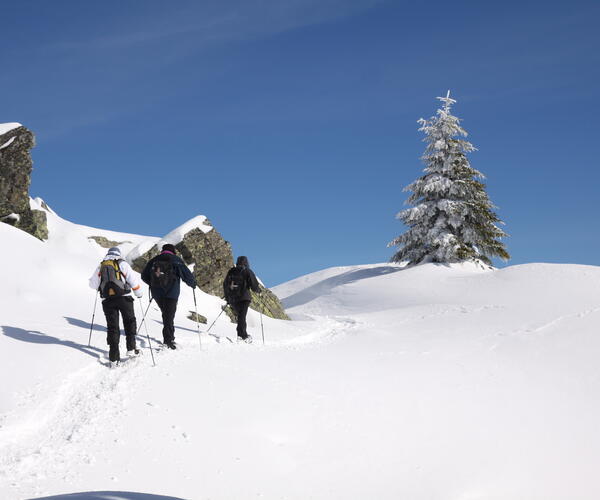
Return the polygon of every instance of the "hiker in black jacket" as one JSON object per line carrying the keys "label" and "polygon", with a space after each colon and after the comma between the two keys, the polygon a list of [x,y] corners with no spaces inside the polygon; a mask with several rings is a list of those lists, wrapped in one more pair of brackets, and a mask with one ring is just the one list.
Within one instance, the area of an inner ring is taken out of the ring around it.
{"label": "hiker in black jacket", "polygon": [[177,256],[175,247],[171,244],[165,244],[162,248],[162,252],[147,263],[141,275],[142,280],[150,286],[151,295],[161,309],[163,321],[163,342],[169,349],[176,349],[174,319],[176,311],[178,298],[180,293],[180,278],[193,289],[197,286],[195,278],[182,259]]}
{"label": "hiker in black jacket", "polygon": [[223,283],[224,293],[226,301],[230,305],[237,317],[237,337],[248,343],[252,343],[252,338],[247,332],[246,316],[251,300],[250,290],[260,294],[260,289],[258,281],[253,271],[250,269],[248,259],[244,256],[239,256],[236,262],[236,266],[230,269],[227,274]]}

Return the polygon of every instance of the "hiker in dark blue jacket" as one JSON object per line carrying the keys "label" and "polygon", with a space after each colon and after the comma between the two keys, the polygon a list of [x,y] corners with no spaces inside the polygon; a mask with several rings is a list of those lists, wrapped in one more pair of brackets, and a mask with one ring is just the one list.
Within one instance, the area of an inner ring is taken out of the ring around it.
{"label": "hiker in dark blue jacket", "polygon": [[175,247],[171,244],[165,244],[162,248],[162,252],[147,263],[141,275],[142,280],[150,286],[151,295],[161,309],[163,321],[163,342],[169,349],[176,349],[174,319],[177,307],[177,303],[180,292],[180,279],[193,289],[197,286],[195,278],[181,258],[177,257]]}

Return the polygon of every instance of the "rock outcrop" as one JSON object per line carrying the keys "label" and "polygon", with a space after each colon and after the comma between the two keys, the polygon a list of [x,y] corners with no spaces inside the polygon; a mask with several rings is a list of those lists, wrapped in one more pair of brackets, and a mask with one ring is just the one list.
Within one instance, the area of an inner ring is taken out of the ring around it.
{"label": "rock outcrop", "polygon": [[204,315],[197,314],[193,311],[189,311],[188,318],[189,319],[198,323],[205,324],[207,324],[207,319]]}
{"label": "rock outcrop", "polygon": [[[165,243],[174,244],[180,256],[187,265],[193,267],[193,273],[201,290],[209,294],[223,298],[223,290],[222,285],[224,277],[233,264],[233,257],[230,243],[223,238],[206,218],[196,218],[202,223],[196,227],[186,228],[186,224],[181,231],[176,230],[141,255],[133,258],[130,263],[136,271],[141,272],[148,261],[159,253],[160,247]],[[278,319],[289,319],[277,297],[267,289],[261,286],[261,294],[253,294],[252,308],[268,316]]]}
{"label": "rock outcrop", "polygon": [[[213,229],[206,233],[197,228],[186,233],[182,241],[175,246],[185,263],[194,265],[193,273],[201,290],[212,295],[222,296],[222,281],[226,273],[233,264],[232,252],[230,243],[224,240],[217,230]],[[207,219],[206,224],[211,225]]]}
{"label": "rock outcrop", "polygon": [[[268,289],[260,285],[260,294],[250,291],[252,298],[251,308],[267,316],[277,319],[288,320],[290,319],[285,312],[277,296]],[[235,314],[231,307],[226,307],[225,312],[233,322],[238,321]]]}
{"label": "rock outcrop", "polygon": [[126,243],[132,243],[128,241],[124,241],[120,242],[111,240],[103,236],[89,236],[88,239],[90,239],[94,241],[100,246],[104,248],[109,248],[117,246]]}
{"label": "rock outcrop", "polygon": [[29,190],[33,163],[29,152],[35,145],[35,138],[33,132],[18,124],[0,124],[0,221],[10,224],[29,233],[42,240],[46,240],[48,236],[46,213],[41,210],[32,210],[30,206]]}
{"label": "rock outcrop", "polygon": [[[174,244],[180,256],[187,265],[193,265],[193,273],[201,290],[209,294],[222,296],[222,281],[224,276],[233,263],[233,259],[229,242],[225,241],[218,231],[212,227],[208,220],[204,220],[204,227],[211,228],[207,231],[196,227],[185,233],[182,240]],[[141,272],[148,261],[155,256],[159,254],[160,246],[168,241],[163,241],[155,245],[147,252],[133,260],[132,266],[136,271]]]}

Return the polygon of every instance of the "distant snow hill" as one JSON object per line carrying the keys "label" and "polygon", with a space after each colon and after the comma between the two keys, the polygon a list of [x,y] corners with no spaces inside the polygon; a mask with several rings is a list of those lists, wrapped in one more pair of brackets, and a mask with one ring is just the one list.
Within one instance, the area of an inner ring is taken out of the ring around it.
{"label": "distant snow hill", "polygon": [[[251,345],[235,343],[235,327],[223,314],[208,335],[187,317],[194,308],[191,290],[183,285],[176,322],[179,350],[154,352],[157,366],[153,367],[147,338],[156,347],[161,339],[161,314],[153,305],[148,312],[148,333],[142,328],[138,342],[145,354],[112,371],[103,365],[107,350],[102,305],[97,306],[91,341],[88,345],[95,295],[86,282],[105,252],[90,236],[122,242],[126,252],[159,239],[112,232],[73,224],[48,211],[50,238],[46,243],[5,224],[0,224],[1,258],[0,309],[0,499],[44,498],[141,499],[164,498],[205,499],[446,499],[469,500],[600,499],[600,432],[600,268],[594,266],[531,264],[486,271],[471,265],[425,265],[408,268],[385,264],[331,268],[274,287],[294,321],[276,321],[251,312],[248,327],[256,342]],[[198,291],[198,309],[212,322],[220,312],[223,301]],[[147,295],[136,306],[137,320],[148,304]]]}

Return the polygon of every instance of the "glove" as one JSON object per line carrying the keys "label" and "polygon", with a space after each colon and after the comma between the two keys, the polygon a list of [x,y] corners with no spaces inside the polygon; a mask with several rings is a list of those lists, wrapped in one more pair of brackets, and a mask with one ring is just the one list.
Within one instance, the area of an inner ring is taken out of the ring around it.
{"label": "glove", "polygon": [[141,287],[136,290],[133,290],[134,293],[137,298],[142,298],[143,294]]}

